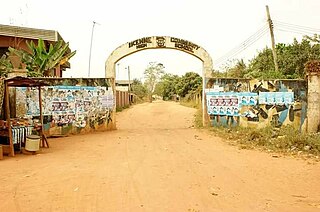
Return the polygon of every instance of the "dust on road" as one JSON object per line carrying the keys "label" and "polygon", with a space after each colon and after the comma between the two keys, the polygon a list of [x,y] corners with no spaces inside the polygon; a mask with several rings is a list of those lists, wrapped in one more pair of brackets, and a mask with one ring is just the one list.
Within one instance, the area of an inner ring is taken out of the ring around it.
{"label": "dust on road", "polygon": [[32,156],[20,155],[0,161],[0,211],[137,211],[291,211],[320,211],[320,164],[292,158],[273,158],[269,154],[251,150],[240,150],[236,147],[231,146],[204,130],[199,130],[192,127],[194,110],[172,102],[157,102],[137,105],[117,115],[117,131],[81,135],[49,140],[51,146],[40,154]]}

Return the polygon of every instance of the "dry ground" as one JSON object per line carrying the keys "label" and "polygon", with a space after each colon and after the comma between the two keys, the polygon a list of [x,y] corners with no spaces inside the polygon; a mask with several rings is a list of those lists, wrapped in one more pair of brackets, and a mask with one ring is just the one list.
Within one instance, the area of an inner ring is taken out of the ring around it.
{"label": "dry ground", "polygon": [[172,102],[157,102],[137,105],[118,114],[118,131],[99,133],[55,139],[50,139],[51,148],[42,150],[39,155],[18,155],[13,158],[6,157],[0,163],[0,211],[6,212],[17,211],[172,211],[315,211],[320,211],[320,164],[287,157],[275,158],[268,154],[252,150],[241,150],[234,146],[229,145],[205,131],[192,128],[194,109],[184,107]]}

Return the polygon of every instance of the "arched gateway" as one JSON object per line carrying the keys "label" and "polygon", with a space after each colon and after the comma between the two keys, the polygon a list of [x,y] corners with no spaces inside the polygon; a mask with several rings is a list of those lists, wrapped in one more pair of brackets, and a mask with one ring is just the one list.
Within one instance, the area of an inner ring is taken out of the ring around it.
{"label": "arched gateway", "polygon": [[[148,49],[172,49],[182,51],[194,56],[199,59],[203,62],[203,75],[202,73],[203,81],[203,91],[202,98],[205,99],[205,92],[206,78],[210,78],[213,67],[212,59],[206,50],[198,45],[189,41],[182,39],[173,37],[165,36],[154,36],[150,37],[146,37],[135,40],[122,45],[113,51],[108,58],[105,64],[105,73],[107,78],[113,78],[113,87],[115,90],[115,65],[118,61],[127,56],[136,52]],[[202,100],[203,118],[203,124],[205,124],[207,115],[206,114],[206,102]]]}

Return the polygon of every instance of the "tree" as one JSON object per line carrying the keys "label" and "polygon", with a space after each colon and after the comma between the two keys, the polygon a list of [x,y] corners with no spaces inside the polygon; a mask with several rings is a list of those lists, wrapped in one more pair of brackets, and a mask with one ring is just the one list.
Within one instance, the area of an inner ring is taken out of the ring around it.
{"label": "tree", "polygon": [[150,62],[148,66],[144,72],[145,82],[149,98],[149,101],[152,102],[152,96],[154,92],[156,85],[161,77],[164,73],[164,68],[163,64],[155,62]]}
{"label": "tree", "polygon": [[239,60],[235,60],[230,63],[234,64],[232,65],[227,64],[225,68],[225,77],[238,78],[243,78],[246,73],[247,67],[243,59]]}
{"label": "tree", "polygon": [[33,41],[27,43],[29,51],[27,51],[20,49],[16,49],[9,47],[9,50],[12,55],[16,55],[21,58],[21,62],[25,64],[27,69],[27,76],[33,77],[48,76],[53,69],[58,67],[59,65],[63,65],[68,62],[70,58],[76,54],[76,51],[68,52],[69,48],[69,43],[63,43],[62,39],[54,44],[50,44],[48,48],[46,46],[43,40],[39,38],[37,46]]}
{"label": "tree", "polygon": [[163,97],[163,100],[167,100],[172,99],[172,97],[176,94],[177,94],[175,87],[175,85],[179,82],[180,78],[178,75],[172,75],[174,74],[165,73],[161,78],[159,83],[157,83],[154,93],[158,95]]}
{"label": "tree", "polygon": [[175,87],[177,94],[181,97],[185,97],[188,93],[197,91],[201,90],[202,86],[202,77],[198,74],[194,72],[187,72],[186,74],[182,76],[178,82],[176,83]]}
{"label": "tree", "polygon": [[145,86],[144,86],[140,80],[136,79],[134,79],[132,84],[131,87],[132,93],[133,93],[140,99],[144,99],[147,95],[147,90]]}
{"label": "tree", "polygon": [[231,65],[227,64],[225,69],[226,71],[224,75],[220,75],[223,73],[215,72],[215,76],[239,77],[244,78],[276,79],[289,79],[304,78],[305,74],[304,68],[306,63],[311,60],[320,60],[320,35],[316,35],[312,37],[305,36],[299,43],[296,38],[289,44],[278,43],[276,46],[276,51],[278,60],[278,64],[279,70],[275,72],[275,67],[273,61],[273,57],[272,50],[267,47],[260,51],[259,51],[257,56],[250,60],[248,65],[245,64],[243,60],[239,60]]}

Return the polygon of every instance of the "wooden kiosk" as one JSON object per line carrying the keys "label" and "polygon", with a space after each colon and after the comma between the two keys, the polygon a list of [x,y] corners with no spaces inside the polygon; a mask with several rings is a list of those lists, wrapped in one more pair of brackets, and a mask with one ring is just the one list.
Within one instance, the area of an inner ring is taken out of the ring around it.
{"label": "wooden kiosk", "polygon": [[5,116],[7,125],[6,129],[2,129],[0,133],[1,136],[5,136],[8,137],[9,143],[9,145],[3,145],[6,149],[10,149],[6,153],[10,156],[15,156],[14,149],[11,120],[10,113],[10,109],[9,100],[10,102],[9,89],[11,87],[37,87],[39,91],[39,98],[40,120],[40,124],[39,126],[35,126],[34,129],[38,131],[40,138],[40,143],[42,147],[49,147],[49,145],[46,137],[43,130],[43,121],[42,106],[41,87],[45,86],[49,85],[39,80],[17,76],[17,77],[5,79],[4,82],[4,87],[5,93],[4,100]]}

